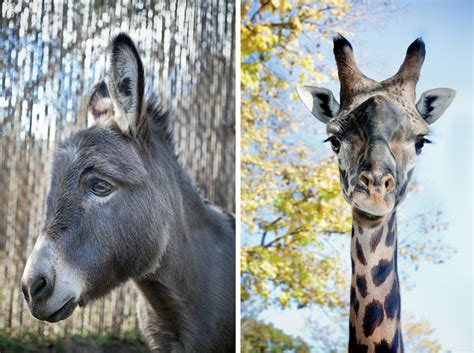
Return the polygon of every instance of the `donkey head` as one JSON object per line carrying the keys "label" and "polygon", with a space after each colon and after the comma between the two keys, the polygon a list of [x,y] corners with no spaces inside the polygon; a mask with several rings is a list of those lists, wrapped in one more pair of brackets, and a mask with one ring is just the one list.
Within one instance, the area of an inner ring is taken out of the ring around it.
{"label": "donkey head", "polygon": [[96,120],[94,126],[78,132],[63,143],[55,154],[51,184],[48,197],[45,223],[26,265],[22,279],[22,291],[33,315],[39,319],[53,322],[67,318],[77,306],[106,293],[129,278],[143,276],[156,269],[169,238],[170,217],[175,206],[176,180],[171,171],[175,158],[164,143],[149,139],[149,115],[158,115],[156,109],[144,102],[144,69],[136,48],[130,38],[123,33],[113,39],[110,49],[109,79],[96,85],[90,99],[88,114]]}
{"label": "donkey head", "polygon": [[405,59],[398,72],[392,77],[381,82],[377,82],[363,75],[356,65],[351,44],[343,36],[337,36],[334,40],[334,50],[340,82],[340,106],[329,89],[308,86],[302,86],[297,89],[300,98],[316,118],[327,125],[328,141],[338,158],[342,192],[347,202],[352,206],[354,219],[367,224],[377,224],[385,219],[406,196],[407,188],[415,163],[416,155],[420,154],[424,144],[430,142],[426,137],[428,133],[428,125],[436,121],[448,107],[454,98],[456,92],[447,88],[432,89],[424,93],[415,105],[416,85],[425,56],[425,47],[422,40],[418,39],[409,46]]}

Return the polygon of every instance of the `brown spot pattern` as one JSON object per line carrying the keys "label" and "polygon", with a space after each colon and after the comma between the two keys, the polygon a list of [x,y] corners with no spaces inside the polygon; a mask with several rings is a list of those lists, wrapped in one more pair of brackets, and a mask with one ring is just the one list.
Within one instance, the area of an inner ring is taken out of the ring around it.
{"label": "brown spot pattern", "polygon": [[373,235],[370,244],[372,254],[373,253],[374,253],[378,245],[379,244],[383,234],[383,227],[379,227],[381,228]]}
{"label": "brown spot pattern", "polygon": [[367,282],[365,276],[357,275],[356,280],[356,284],[360,294],[364,299],[367,295]]}
{"label": "brown spot pattern", "polygon": [[369,337],[375,330],[383,321],[384,317],[384,312],[382,304],[378,300],[374,300],[366,306],[363,322],[363,329],[365,337]]}
{"label": "brown spot pattern", "polygon": [[362,265],[367,265],[367,264],[363,251],[362,247],[359,242],[360,241],[356,240],[356,246],[355,244],[356,250],[356,254],[357,258]]}

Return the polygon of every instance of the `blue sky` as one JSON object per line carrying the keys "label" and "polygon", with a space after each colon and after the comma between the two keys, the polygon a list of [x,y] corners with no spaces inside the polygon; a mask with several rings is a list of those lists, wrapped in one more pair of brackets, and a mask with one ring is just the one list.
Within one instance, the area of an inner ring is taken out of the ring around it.
{"label": "blue sky", "polygon": [[[384,20],[383,25],[363,24],[356,27],[355,36],[347,36],[353,45],[357,61],[362,71],[371,78],[381,80],[393,75],[399,68],[409,44],[418,37],[424,37],[427,53],[417,90],[417,98],[426,90],[438,87],[448,87],[457,90],[457,95],[451,107],[432,127],[431,139],[436,142],[426,147],[419,159],[414,176],[421,184],[421,192],[406,199],[403,206],[403,212],[408,215],[414,215],[429,209],[440,209],[443,213],[442,219],[449,222],[449,228],[443,233],[444,243],[456,249],[457,253],[442,265],[424,264],[411,277],[411,282],[416,285],[414,289],[402,291],[402,307],[404,313],[415,314],[417,319],[427,319],[436,330],[433,336],[439,340],[443,347],[443,351],[466,352],[473,350],[473,318],[472,207],[472,103],[473,61],[472,52],[473,14],[471,1],[404,1],[396,3],[397,11]],[[287,332],[308,339],[310,334],[305,328],[305,312],[294,310],[281,311],[265,310],[260,317],[273,323]],[[318,131],[324,131],[324,127],[302,108],[301,113],[304,124],[318,125]],[[330,42],[323,50],[328,62],[333,62]],[[325,86],[332,89],[338,97],[338,83],[332,82]],[[347,261],[349,261],[349,251],[347,247]]]}

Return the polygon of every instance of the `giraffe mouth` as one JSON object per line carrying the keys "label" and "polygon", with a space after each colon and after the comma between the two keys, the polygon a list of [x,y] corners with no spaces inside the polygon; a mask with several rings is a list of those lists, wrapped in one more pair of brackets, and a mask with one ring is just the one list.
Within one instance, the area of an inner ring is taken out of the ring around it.
{"label": "giraffe mouth", "polygon": [[369,220],[376,220],[385,217],[385,215],[378,215],[372,214],[368,212],[361,210],[360,208],[354,207],[353,210],[355,212],[360,216]]}
{"label": "giraffe mouth", "polygon": [[357,223],[362,224],[368,227],[374,227],[380,224],[385,220],[387,216],[386,214],[380,215],[376,215],[365,211],[355,206],[352,209],[353,220]]}
{"label": "giraffe mouth", "polygon": [[360,192],[354,192],[351,199],[352,208],[357,212],[360,217],[370,220],[374,219],[374,220],[385,217],[388,214],[393,210],[395,198],[393,193],[383,194],[378,192],[374,193],[369,196]]}

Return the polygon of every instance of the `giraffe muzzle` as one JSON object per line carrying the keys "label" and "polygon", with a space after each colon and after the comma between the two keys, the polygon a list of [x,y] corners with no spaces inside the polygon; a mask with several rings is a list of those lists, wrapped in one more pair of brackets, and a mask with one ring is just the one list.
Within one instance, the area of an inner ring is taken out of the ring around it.
{"label": "giraffe muzzle", "polygon": [[396,183],[395,179],[391,173],[384,173],[376,171],[362,171],[359,175],[357,185],[352,196],[352,206],[359,211],[359,216],[374,217],[378,217],[387,215],[393,210],[395,203],[395,195]]}

